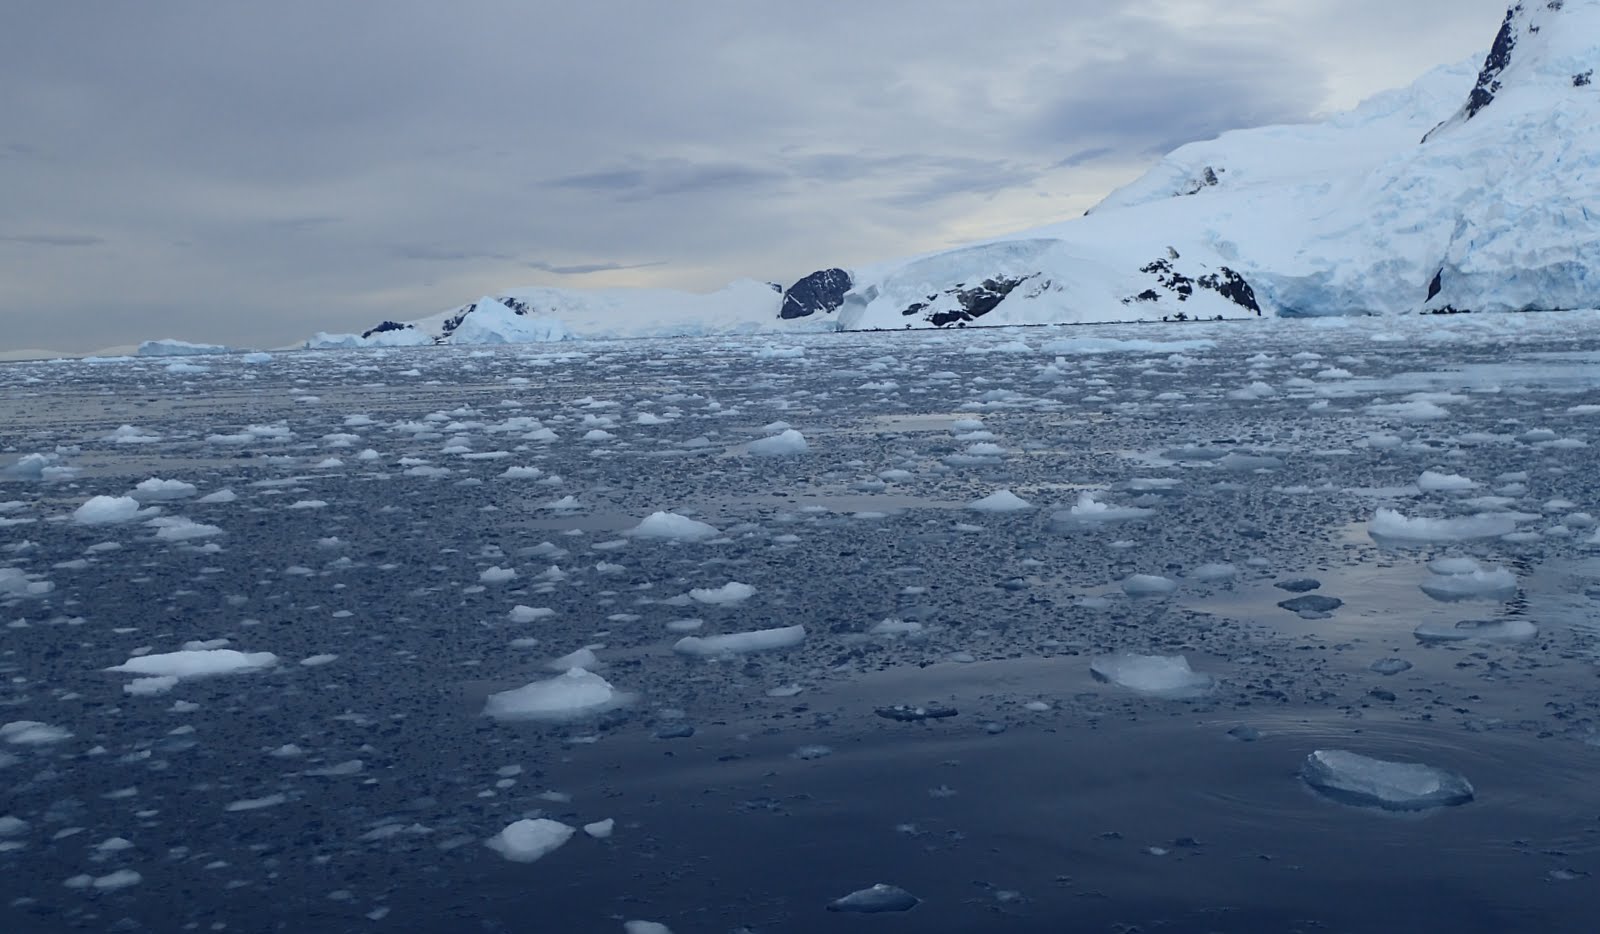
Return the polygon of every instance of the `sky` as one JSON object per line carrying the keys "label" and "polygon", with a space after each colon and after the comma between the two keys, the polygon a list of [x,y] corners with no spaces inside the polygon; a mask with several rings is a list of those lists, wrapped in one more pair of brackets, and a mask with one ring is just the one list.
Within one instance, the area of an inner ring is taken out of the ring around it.
{"label": "sky", "polygon": [[581,0],[437,0],[105,3],[12,0],[0,15],[0,353],[31,347],[79,353],[163,337],[272,349],[322,331],[359,331],[386,319],[416,319],[506,288],[653,286],[709,291],[744,276],[787,284],[812,271],[919,253],[1076,216],[1179,145],[1235,128],[1313,119],[1487,49],[1504,14],[1506,0],[990,0]]}

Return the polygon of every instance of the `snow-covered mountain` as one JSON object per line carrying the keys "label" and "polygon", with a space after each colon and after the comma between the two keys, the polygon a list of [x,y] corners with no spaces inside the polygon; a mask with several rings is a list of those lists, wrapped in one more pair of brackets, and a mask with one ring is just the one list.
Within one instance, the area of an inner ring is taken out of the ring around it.
{"label": "snow-covered mountain", "polygon": [[1182,147],[1137,181],[1113,193],[1084,217],[953,250],[861,268],[821,270],[787,287],[743,280],[709,296],[654,290],[513,289],[414,323],[386,322],[363,335],[317,335],[311,347],[483,342],[826,329],[855,329],[1435,312],[1507,312],[1600,307],[1600,89],[1593,76],[1600,59],[1600,0],[1526,0],[1511,6],[1486,60],[1433,70],[1408,88],[1379,95],[1352,111],[1319,123],[1240,130]]}

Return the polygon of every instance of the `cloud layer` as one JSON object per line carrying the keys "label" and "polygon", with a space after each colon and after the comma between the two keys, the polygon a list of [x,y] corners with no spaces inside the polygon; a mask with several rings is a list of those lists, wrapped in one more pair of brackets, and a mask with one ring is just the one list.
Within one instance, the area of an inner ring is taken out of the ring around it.
{"label": "cloud layer", "polygon": [[1173,147],[1235,127],[1308,119],[1487,46],[1503,12],[1503,0],[1306,0],[1291,6],[1259,0],[1155,0],[1132,7],[1079,0],[882,0],[874,3],[707,0],[681,4],[618,0],[563,5],[513,2],[334,4],[290,0],[267,6],[188,1],[148,5],[19,4],[0,28],[0,80],[9,100],[0,140],[0,346],[85,350],[166,335],[244,345],[281,346],[320,328],[359,329],[384,318],[413,318],[510,285],[657,285],[710,290],[739,275],[787,281],[821,266],[869,262],[1075,215]]}

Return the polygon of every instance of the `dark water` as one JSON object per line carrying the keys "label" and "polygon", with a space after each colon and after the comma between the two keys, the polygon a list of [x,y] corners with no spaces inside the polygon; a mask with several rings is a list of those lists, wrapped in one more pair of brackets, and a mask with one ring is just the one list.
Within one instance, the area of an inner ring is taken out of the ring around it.
{"label": "dark water", "polygon": [[[0,841],[4,931],[622,931],[624,920],[656,920],[676,931],[1591,931],[1600,905],[1600,691],[1594,643],[1600,600],[1593,449],[1600,367],[1587,316],[1331,327],[1128,329],[1093,336],[1214,341],[1216,346],[1080,355],[1072,331],[814,337],[801,360],[760,359],[756,341],[643,342],[572,347],[281,355],[266,365],[213,357],[203,375],[167,373],[164,361],[0,367],[0,465],[43,451],[69,472],[1,482],[0,563],[53,590],[0,595],[0,722],[36,721],[72,734],[53,743],[0,743]],[[1308,752],[1331,748],[1460,770],[1478,790],[1471,805],[1408,817],[1318,798],[1295,775]],[[588,645],[631,705],[570,723],[497,723],[480,715],[487,695],[551,676],[545,662]],[[121,495],[152,475],[239,494],[234,503],[162,502],[163,514],[218,526],[220,535],[167,542],[145,520],[88,527],[69,518],[90,495]],[[131,696],[109,665],[216,639],[280,659],[268,671],[182,681],[167,694]],[[1220,685],[1196,703],[1150,699],[1091,678],[1092,658],[1121,651],[1183,656]],[[1514,511],[1520,532],[1507,538],[1380,548],[1365,532],[1378,507],[1436,518]],[[1419,591],[1436,557],[1470,557],[1518,575],[1514,599],[1440,604]],[[617,821],[609,840],[582,835],[532,865],[507,862],[482,843],[514,820]],[[805,643],[784,651],[706,660],[672,653],[685,618],[703,619],[700,636],[804,624]],[[1416,625],[1517,618],[1540,626],[1528,643],[1425,645]],[[714,523],[725,539],[701,544],[647,543],[620,534],[664,508]],[[827,902],[880,881],[924,900],[905,915],[827,913]],[[1053,519],[1087,490],[1150,514],[1115,524]],[[1277,607],[1295,577],[1344,602],[1326,619],[1306,619]],[[806,434],[808,454],[770,460],[745,448],[780,419]],[[928,724],[883,719],[876,708],[935,702],[960,713]],[[757,590],[737,606],[698,605],[685,594],[736,580]],[[1004,487],[1037,508],[996,516],[963,506]],[[1424,469],[1471,477],[1477,490],[1425,494],[1413,486]],[[1136,573],[1173,579],[1171,596],[1129,599],[1118,583]],[[245,442],[225,436],[282,421],[288,436]],[[124,423],[161,437],[144,445],[106,440]],[[1235,565],[1233,579],[1203,583],[1197,570],[1218,561]],[[510,621],[516,604],[555,611],[529,624]],[[491,566],[517,570],[510,583],[480,583]],[[1414,667],[1386,676],[1369,666],[1393,657]],[[539,467],[540,477],[503,478],[507,466]]]}

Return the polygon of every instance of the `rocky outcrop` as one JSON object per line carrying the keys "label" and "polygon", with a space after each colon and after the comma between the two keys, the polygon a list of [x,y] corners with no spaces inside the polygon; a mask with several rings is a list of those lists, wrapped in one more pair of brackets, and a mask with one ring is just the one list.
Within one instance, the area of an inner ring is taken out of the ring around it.
{"label": "rocky outcrop", "polygon": [[388,332],[414,329],[414,325],[389,320],[385,320],[378,325],[362,333],[362,338],[369,338],[374,335]]}
{"label": "rocky outcrop", "polygon": [[801,279],[784,291],[779,317],[786,320],[808,317],[817,314],[831,314],[843,305],[844,297],[853,286],[852,275],[843,269],[834,268],[815,272]]}
{"label": "rocky outcrop", "polygon": [[[1199,290],[1209,290],[1241,308],[1259,316],[1263,313],[1253,287],[1243,276],[1227,266],[1192,277],[1178,270],[1176,264],[1180,257],[1177,251],[1169,249],[1167,258],[1156,260],[1140,268],[1140,272],[1155,277],[1155,286],[1123,300],[1123,304],[1160,302],[1167,297],[1180,304],[1189,301]],[[1182,321],[1192,316],[1180,308],[1168,317]]]}
{"label": "rocky outcrop", "polygon": [[926,301],[914,303],[901,311],[903,317],[921,316],[934,327],[964,326],[991,312],[1023,284],[1030,282],[1036,283],[1028,291],[1030,295],[1040,294],[1050,286],[1050,281],[1042,279],[1042,273],[1028,276],[1007,277],[1003,276],[985,279],[977,286],[968,288],[964,283],[926,297]]}

